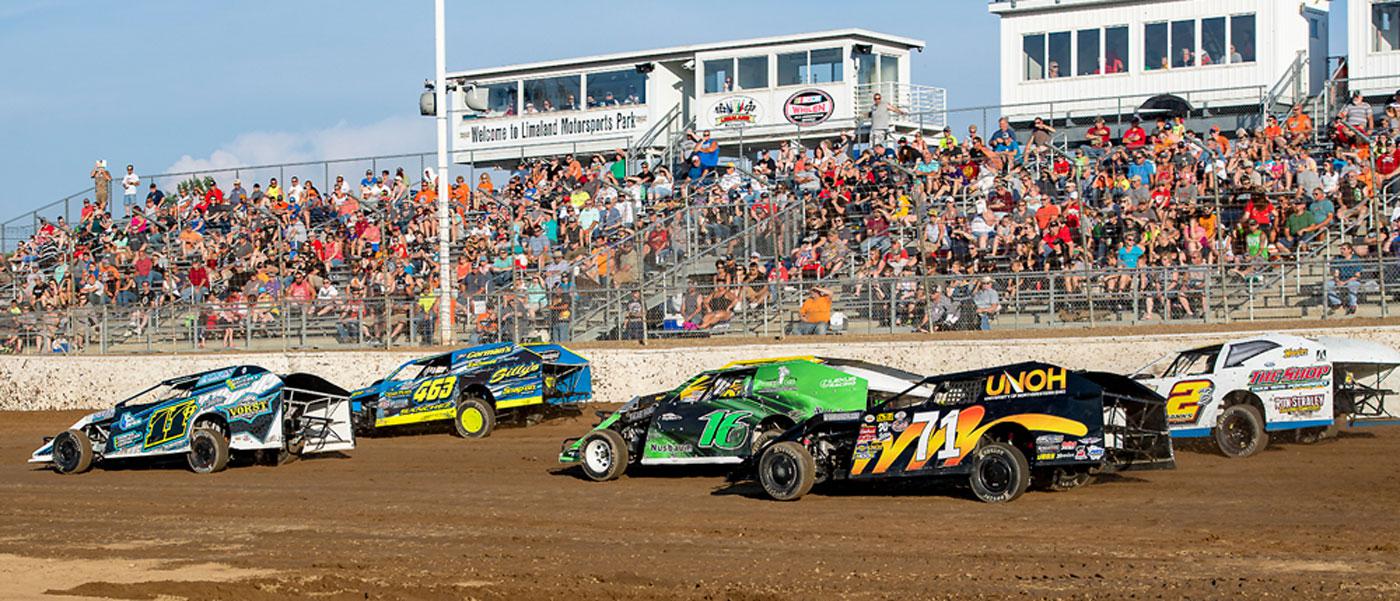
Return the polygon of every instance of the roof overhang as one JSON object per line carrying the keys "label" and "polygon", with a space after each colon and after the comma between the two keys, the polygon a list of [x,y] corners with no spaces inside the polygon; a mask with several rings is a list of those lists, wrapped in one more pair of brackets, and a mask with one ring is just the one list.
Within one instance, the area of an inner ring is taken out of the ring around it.
{"label": "roof overhang", "polygon": [[849,39],[911,49],[923,49],[926,43],[921,40],[855,28],[844,29],[691,45],[536,62],[451,72],[447,74],[448,79],[488,79],[507,76],[519,76],[568,69],[583,69],[604,65],[689,59],[698,53],[727,50],[806,43],[840,39]]}

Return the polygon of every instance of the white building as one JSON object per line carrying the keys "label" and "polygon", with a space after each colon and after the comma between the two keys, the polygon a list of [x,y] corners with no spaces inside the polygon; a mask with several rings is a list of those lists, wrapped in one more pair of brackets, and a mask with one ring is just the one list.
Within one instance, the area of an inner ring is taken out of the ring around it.
{"label": "white building", "polygon": [[920,40],[857,29],[822,32],[657,49],[454,72],[448,74],[449,87],[467,92],[451,94],[452,148],[455,162],[486,164],[526,157],[666,146],[687,127],[712,131],[722,142],[739,140],[757,147],[784,139],[827,136],[860,125],[873,92],[879,91],[910,112],[894,124],[904,129],[941,127],[944,120],[944,90],[909,84],[911,51],[924,48]]}
{"label": "white building", "polygon": [[1348,88],[1352,91],[1362,91],[1367,97],[1390,96],[1400,89],[1400,0],[1348,0],[1348,46],[1346,70]]}
{"label": "white building", "polygon": [[1169,94],[1181,98],[1194,109],[1257,107],[1267,100],[1288,104],[1316,92],[1327,77],[1328,0],[993,0],[988,9],[1000,17],[1001,101],[1012,120],[1022,121],[1038,116],[1058,118],[1088,115],[1129,115],[1156,96]]}

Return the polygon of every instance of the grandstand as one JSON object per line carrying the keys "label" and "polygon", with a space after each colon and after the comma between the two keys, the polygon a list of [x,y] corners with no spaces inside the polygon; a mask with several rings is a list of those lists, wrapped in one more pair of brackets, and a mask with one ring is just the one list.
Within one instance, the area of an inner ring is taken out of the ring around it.
{"label": "grandstand", "polygon": [[[605,145],[603,136],[525,151],[518,161],[483,155],[492,168],[453,173],[454,330],[460,340],[596,340],[908,332],[1387,315],[1397,279],[1394,183],[1400,170],[1400,97],[1349,93],[1349,75],[1339,62],[1303,53],[1282,69],[1266,100],[1231,113],[1228,127],[1210,107],[1176,105],[1095,115],[1047,113],[1040,118],[942,127],[945,107],[932,108],[927,122],[903,113],[887,131],[869,118],[874,96],[849,95],[849,120],[816,136],[710,137],[692,116],[666,108],[643,129]],[[4,225],[0,249],[8,253],[0,277],[0,340],[8,353],[144,352],[175,349],[385,347],[428,345],[435,323],[436,226],[433,175],[419,154],[143,177],[137,204],[127,209],[107,187],[121,184],[95,172],[99,184]],[[1294,85],[1321,60],[1330,70],[1319,85]],[[856,39],[843,46],[851,63],[862,61]],[[1153,96],[1191,97],[1191,89],[1161,89]]]}

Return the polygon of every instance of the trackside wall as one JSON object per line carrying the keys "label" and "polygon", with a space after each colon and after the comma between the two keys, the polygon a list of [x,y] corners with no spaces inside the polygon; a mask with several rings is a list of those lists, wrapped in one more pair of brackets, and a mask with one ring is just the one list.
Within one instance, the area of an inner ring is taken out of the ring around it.
{"label": "trackside wall", "polygon": [[[959,371],[1027,360],[1044,361],[1076,369],[1093,369],[1129,373],[1167,353],[1250,335],[1256,333],[1226,332],[1120,337],[1105,336],[1028,339],[936,341],[856,342],[833,338],[823,342],[665,348],[616,348],[579,350],[593,362],[595,401],[622,402],[634,395],[672,388],[688,375],[735,360],[778,356],[819,355],[860,359],[922,373]],[[0,356],[0,410],[96,409],[105,407],[160,380],[175,376],[239,364],[257,364],[277,373],[302,371],[320,375],[349,390],[364,386],[422,352],[338,351],[332,352],[249,353],[143,356]],[[1363,339],[1400,349],[1400,326],[1287,330],[1305,336],[1327,335]]]}

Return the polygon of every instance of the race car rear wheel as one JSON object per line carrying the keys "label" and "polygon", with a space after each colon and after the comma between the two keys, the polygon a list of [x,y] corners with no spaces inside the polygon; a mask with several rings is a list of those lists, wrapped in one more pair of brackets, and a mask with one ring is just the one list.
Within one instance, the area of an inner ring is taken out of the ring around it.
{"label": "race car rear wheel", "polygon": [[624,473],[629,463],[629,451],[625,439],[616,431],[609,429],[601,429],[593,432],[584,437],[580,444],[579,458],[581,468],[590,479],[597,481],[608,481],[616,479]]}
{"label": "race car rear wheel", "polygon": [[94,454],[89,437],[84,433],[78,430],[68,430],[61,433],[53,440],[52,453],[52,463],[58,473],[65,474],[71,474],[84,473],[91,468],[94,458]]}
{"label": "race car rear wheel", "polygon": [[814,458],[805,447],[795,441],[785,441],[770,445],[760,458],[758,469],[759,482],[766,493],[775,500],[784,501],[791,501],[799,499],[810,491],[815,482],[816,470]]}
{"label": "race car rear wheel", "polygon": [[1002,442],[983,442],[972,453],[972,472],[969,478],[972,491],[979,500],[989,503],[1003,503],[1013,501],[1024,493],[1029,486],[1030,480],[1030,467],[1025,457],[1017,448]]}
{"label": "race car rear wheel", "polygon": [[230,455],[229,442],[219,430],[204,425],[193,429],[190,435],[190,448],[187,454],[188,464],[192,471],[202,474],[215,473],[223,470],[227,467]]}
{"label": "race car rear wheel", "polygon": [[1246,404],[1238,404],[1225,408],[1222,412],[1214,432],[1214,438],[1219,449],[1227,457],[1242,458],[1254,455],[1266,448],[1269,442],[1269,436],[1265,429],[1264,420],[1257,407]]}
{"label": "race car rear wheel", "polygon": [[478,397],[472,396],[463,396],[458,400],[456,419],[454,423],[457,435],[464,438],[483,438],[489,436],[495,425],[495,413],[490,403]]}

